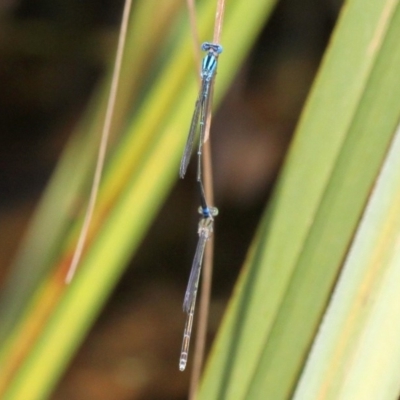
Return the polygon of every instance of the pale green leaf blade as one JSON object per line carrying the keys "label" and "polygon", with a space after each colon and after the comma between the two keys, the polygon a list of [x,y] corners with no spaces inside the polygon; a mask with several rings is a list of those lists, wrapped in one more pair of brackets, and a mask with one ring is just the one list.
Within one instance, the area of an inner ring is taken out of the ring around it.
{"label": "pale green leaf blade", "polygon": [[333,296],[301,378],[295,396],[295,400],[315,398],[334,399],[397,399],[400,392],[398,373],[400,366],[400,344],[398,338],[400,334],[400,303],[398,285],[400,277],[400,254],[398,245],[400,236],[400,134],[398,130],[372,194]]}

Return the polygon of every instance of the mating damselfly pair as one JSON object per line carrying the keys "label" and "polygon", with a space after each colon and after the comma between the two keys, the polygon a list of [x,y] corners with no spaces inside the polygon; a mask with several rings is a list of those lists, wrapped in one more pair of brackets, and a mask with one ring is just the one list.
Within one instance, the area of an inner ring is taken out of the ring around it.
{"label": "mating damselfly pair", "polygon": [[222,51],[222,45],[206,42],[201,45],[202,50],[208,52],[203,59],[200,76],[201,76],[201,83],[199,95],[196,102],[187,140],[180,166],[180,177],[184,179],[191,156],[195,139],[197,132],[199,133],[197,171],[197,180],[200,191],[200,203],[199,212],[201,216],[198,226],[198,233],[199,237],[192,265],[189,279],[183,303],[183,309],[187,315],[184,332],[181,352],[179,364],[179,368],[182,372],[186,368],[191,334],[193,325],[195,306],[204,252],[208,239],[211,237],[213,230],[214,217],[218,214],[218,209],[207,205],[206,197],[204,191],[202,179],[202,148],[206,137],[207,117],[209,114],[211,103],[212,88],[218,64],[218,57]]}

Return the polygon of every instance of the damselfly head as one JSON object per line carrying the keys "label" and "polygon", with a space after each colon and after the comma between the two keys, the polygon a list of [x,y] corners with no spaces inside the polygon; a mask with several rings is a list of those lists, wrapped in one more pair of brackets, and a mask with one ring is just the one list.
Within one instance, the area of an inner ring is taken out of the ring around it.
{"label": "damselfly head", "polygon": [[201,47],[203,51],[206,51],[214,53],[212,54],[218,55],[222,53],[223,49],[223,48],[221,45],[213,43],[208,42],[204,42]]}
{"label": "damselfly head", "polygon": [[204,208],[200,206],[198,209],[199,214],[204,218],[208,218],[217,216],[219,212],[217,207],[204,207]]}

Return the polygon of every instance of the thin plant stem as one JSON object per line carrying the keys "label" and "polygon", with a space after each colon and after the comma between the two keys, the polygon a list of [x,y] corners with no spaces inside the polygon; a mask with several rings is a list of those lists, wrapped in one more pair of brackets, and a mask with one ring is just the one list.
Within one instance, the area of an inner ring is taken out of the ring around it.
{"label": "thin plant stem", "polygon": [[132,3],[132,0],[125,0],[120,30],[118,40],[117,50],[112,74],[110,91],[107,103],[104,122],[100,140],[99,150],[95,170],[94,176],[84,220],[68,271],[66,277],[65,281],[68,285],[73,277],[79,264],[84,248],[95,207],[104,166],[107,147],[111,129],[111,125],[114,112],[120,77],[121,68],[126,39],[130,12]]}
{"label": "thin plant stem", "polygon": [[[214,239],[212,235],[206,247],[203,266],[202,282],[198,318],[193,364],[191,375],[189,391],[189,400],[195,400],[203,365],[207,334],[207,328],[211,294],[214,244]],[[203,157],[203,171],[205,192],[207,204],[214,205],[212,170],[211,145],[208,139],[211,125],[212,111],[210,107],[207,119]],[[213,42],[219,43],[222,27],[225,3],[225,0],[218,0],[215,23]],[[194,13],[195,8],[194,4],[194,0],[188,0],[189,14],[192,14],[191,19],[191,25],[192,35],[197,43],[195,42],[198,56],[197,57],[200,61],[199,50],[200,43],[198,39],[197,26]]]}
{"label": "thin plant stem", "polygon": [[[212,260],[207,261],[208,248],[213,245],[213,237],[211,237],[207,245],[203,265],[203,274],[201,282],[201,290],[199,302],[198,322],[196,330],[196,335],[192,369],[191,373],[188,397],[189,400],[195,400],[197,389],[201,373],[204,356],[206,338],[208,321],[208,314],[211,291],[212,267],[213,269]],[[191,31],[194,45],[196,63],[198,70],[197,76],[199,88],[201,84],[200,71],[201,58],[200,53],[200,42],[196,19],[195,0],[187,0],[187,4],[189,15]],[[209,201],[209,188],[204,191]],[[208,134],[209,126],[206,126],[206,138]],[[203,155],[208,152],[204,149]]]}
{"label": "thin plant stem", "polygon": [[218,0],[217,3],[216,19],[215,20],[214,33],[213,42],[215,43],[219,43],[220,41],[221,34],[222,30],[223,20],[225,8],[225,0]]}

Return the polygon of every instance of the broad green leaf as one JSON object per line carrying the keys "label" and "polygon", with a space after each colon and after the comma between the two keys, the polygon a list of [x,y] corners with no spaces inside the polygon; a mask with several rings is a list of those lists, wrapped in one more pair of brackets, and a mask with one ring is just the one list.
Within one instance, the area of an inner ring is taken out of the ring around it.
{"label": "broad green leaf", "polygon": [[395,138],[369,201],[337,285],[296,392],[295,399],[321,398],[326,399],[397,399],[400,392],[398,373],[400,365],[400,345],[398,339],[400,332],[400,303],[398,285],[400,274],[400,254],[398,245],[400,236],[400,134],[398,130]]}

